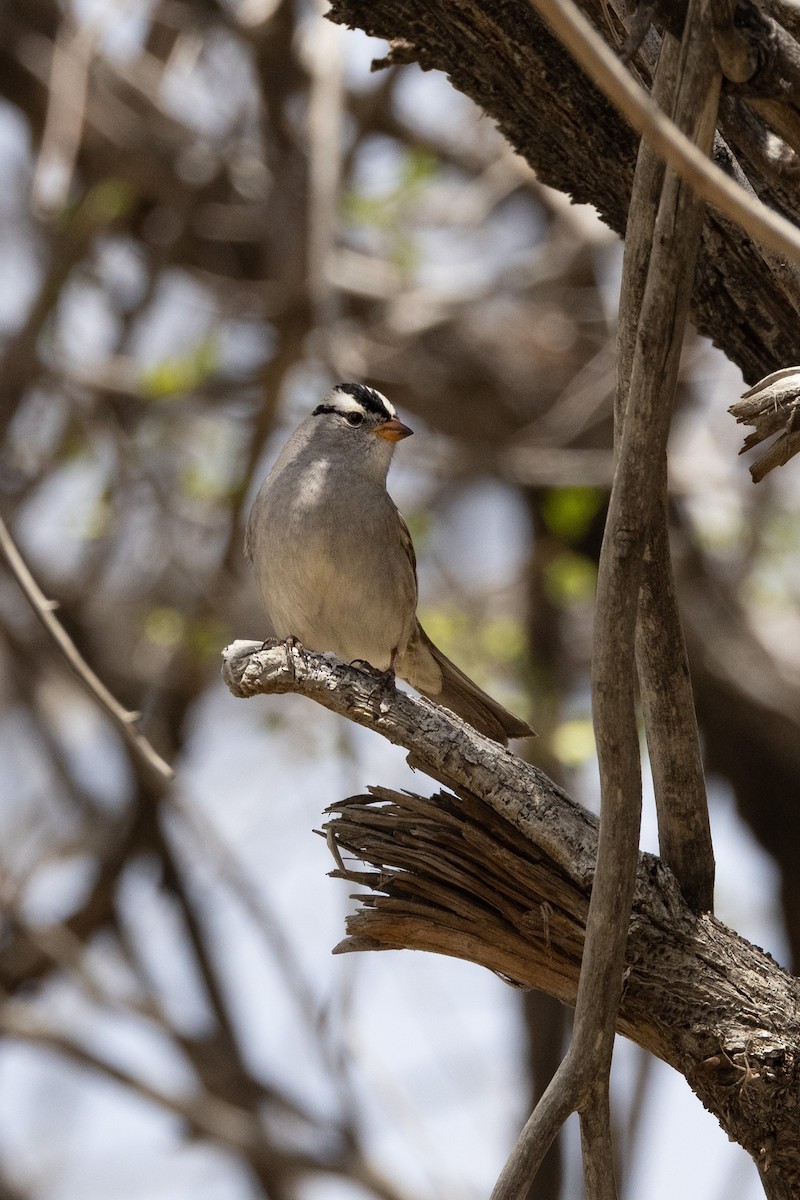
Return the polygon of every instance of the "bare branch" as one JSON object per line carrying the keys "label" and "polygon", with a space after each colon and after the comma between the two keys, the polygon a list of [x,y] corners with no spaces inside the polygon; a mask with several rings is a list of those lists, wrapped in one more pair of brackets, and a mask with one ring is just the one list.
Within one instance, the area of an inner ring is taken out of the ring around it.
{"label": "bare branch", "polygon": [[325,1139],[320,1139],[322,1148],[306,1152],[271,1140],[258,1114],[219,1096],[200,1086],[187,1093],[172,1094],[109,1062],[90,1048],[54,1029],[26,1006],[17,1002],[7,1002],[0,1007],[0,1032],[6,1038],[31,1044],[53,1052],[113,1080],[164,1110],[183,1119],[194,1134],[204,1137],[247,1160],[260,1178],[275,1184],[283,1179],[294,1179],[300,1173],[353,1175],[382,1200],[404,1200],[404,1195],[370,1166],[358,1152],[347,1146],[325,1148]]}
{"label": "bare branch", "polygon": [[[345,864],[331,873],[358,886],[361,907],[347,918],[347,935],[337,952],[407,948],[445,954],[478,963],[518,985],[538,988],[570,1005],[575,1004],[590,888],[581,886],[544,852],[536,839],[501,820],[484,800],[463,790],[460,799],[441,791],[427,799],[383,787],[334,805],[324,830]],[[679,1071],[730,1135],[748,1150],[763,1173],[768,1160],[774,1183],[788,1195],[800,1182],[800,1158],[793,1101],[800,1062],[800,984],[768,956],[707,914],[697,916],[687,907],[670,872],[651,855],[640,855],[632,918],[627,942],[624,987],[616,1028]],[[539,1140],[524,1139],[525,1155],[508,1163],[497,1187],[522,1186],[569,1109],[564,1070],[545,1095]],[[747,1088],[741,1088],[747,1058],[750,1066]],[[554,809],[561,802],[554,788]]]}
{"label": "bare branch", "polygon": [[504,1165],[493,1190],[490,1200],[501,1200],[506,1197],[523,1196],[528,1192],[531,1180],[535,1177],[547,1152],[564,1123],[575,1109],[576,1073],[573,1060],[565,1058],[559,1066],[551,1081],[522,1130],[515,1150]]}
{"label": "bare branch", "polygon": [[580,1119],[585,1188],[587,1200],[618,1200],[615,1184],[609,1094],[604,1081],[598,1081],[592,1090],[593,1094],[582,1109]]}
{"label": "bare branch", "polygon": [[6,1038],[32,1043],[55,1051],[86,1067],[94,1069],[128,1087],[160,1107],[184,1118],[195,1133],[209,1137],[236,1152],[255,1157],[262,1151],[263,1136],[257,1118],[242,1108],[204,1092],[178,1097],[165,1092],[107,1062],[89,1048],[79,1045],[56,1031],[23,1005],[14,1002],[5,1004],[0,1011],[0,1030]]}
{"label": "bare branch", "polygon": [[[237,642],[225,650],[223,675],[234,696],[299,693],[409,749],[412,764],[455,789],[462,803],[442,794],[430,800],[378,790],[379,802],[389,800],[389,814],[365,796],[337,807],[343,815],[327,827],[341,855],[349,850],[376,866],[370,873],[341,865],[334,873],[379,893],[347,921],[348,936],[338,951],[410,947],[467,958],[524,984],[542,988],[568,1003],[574,1003],[597,837],[597,822],[538,770],[482,737],[448,711],[385,685],[379,676],[293,645]],[[793,1110],[782,1110],[793,1089],[800,1041],[798,984],[768,957],[709,916],[693,916],[669,872],[649,855],[639,855],[634,915],[627,944],[627,966],[618,1028],[676,1067],[764,1171],[766,1142],[773,1179],[800,1183],[800,1162]],[[731,1088],[729,1059],[736,1062],[748,1045],[765,1065],[761,1082],[769,1098]],[[549,1126],[555,1134],[565,1104],[556,1087],[545,1102],[550,1108]],[[490,809],[509,825],[487,817]]]}
{"label": "bare branch", "polygon": [[759,483],[772,469],[786,464],[800,449],[800,367],[788,367],[772,373],[760,381],[728,409],[739,423],[753,426],[755,430],[746,437],[740,453],[746,452],[775,434],[779,435],[773,443],[749,468],[754,482]]}
{"label": "bare branch", "polygon": [[[687,650],[679,616],[670,554],[665,495],[655,511],[643,570],[636,637],[636,660],[658,819],[660,854],[677,878],[688,902],[697,911],[714,911],[715,863],[698,729]],[[661,478],[666,492],[665,469]]]}
{"label": "bare branch", "polygon": [[350,666],[330,655],[312,653],[299,646],[278,641],[265,643],[237,640],[223,651],[223,678],[233,694],[243,699],[258,694],[296,693],[311,698],[329,710],[383,734],[390,741],[410,750],[409,763],[447,786],[481,795],[493,809],[542,846],[569,875],[588,883],[594,872],[593,844],[597,819],[570,799],[543,772],[477,732],[459,718],[430,701],[387,686],[382,675]]}
{"label": "bare branch", "polygon": [[70,16],[64,16],[53,48],[48,91],[48,104],[39,153],[31,188],[34,209],[43,215],[53,215],[62,210],[70,191],[84,124],[91,62],[100,31],[96,24],[81,25]]}
{"label": "bare branch", "polygon": [[[148,814],[140,805],[127,830],[122,832],[117,842],[101,855],[96,878],[81,907],[63,922],[67,934],[86,942],[94,932],[108,923],[113,918],[115,898],[120,875],[142,837]],[[0,951],[0,988],[11,993],[41,978],[52,964],[52,954],[30,938],[26,927],[13,923]]]}
{"label": "bare branch", "polygon": [[[713,910],[715,868],[702,763],[687,654],[679,617],[670,554],[667,515],[667,468],[665,455],[652,481],[659,491],[644,559],[636,633],[636,659],[658,817],[660,852],[677,877],[688,902],[698,911]],[[640,147],[627,228],[620,293],[615,421],[618,442],[627,406],[656,215],[666,167],[655,151],[644,142]],[[679,43],[666,34],[653,86],[654,100],[666,109],[671,105],[679,66]]]}
{"label": "bare branch", "polygon": [[173,770],[136,726],[140,714],[126,710],[109,691],[85,660],[64,628],[54,615],[55,603],[45,597],[15,544],[4,522],[0,518],[0,551],[39,620],[62,654],[69,666],[92,697],[106,712],[142,763],[164,783],[170,781],[174,775]]}
{"label": "bare branch", "polygon": [[[605,1108],[637,862],[641,801],[641,765],[634,704],[635,633],[644,560],[659,493],[652,480],[660,480],[665,493],[665,454],[678,367],[704,213],[691,188],[670,171],[665,174],[656,213],[653,163],[644,157],[645,220],[653,229],[649,262],[643,253],[644,237],[634,237],[632,255],[646,280],[633,296],[641,301],[629,379],[624,368],[620,380],[630,388],[626,399],[620,394],[618,409],[625,412],[617,467],[600,559],[595,616],[592,691],[602,799],[597,865],[588,917],[573,1036],[568,1053],[551,1086],[563,1112],[567,1097],[582,1117],[586,1193],[601,1200],[608,1195],[607,1136],[597,1122],[598,1090],[603,1089]],[[669,79],[674,75],[674,120],[706,154],[713,140],[720,84],[719,73],[709,72],[710,23],[701,0],[689,6],[678,65],[667,36],[661,53]],[[535,1109],[509,1160],[508,1184],[496,1187],[493,1200],[520,1200],[526,1190],[524,1173],[515,1163],[540,1161],[543,1151],[536,1143],[551,1141],[552,1113],[544,1095],[541,1117]],[[557,0],[558,12],[574,15],[568,1]],[[633,341],[626,329],[622,339]]]}

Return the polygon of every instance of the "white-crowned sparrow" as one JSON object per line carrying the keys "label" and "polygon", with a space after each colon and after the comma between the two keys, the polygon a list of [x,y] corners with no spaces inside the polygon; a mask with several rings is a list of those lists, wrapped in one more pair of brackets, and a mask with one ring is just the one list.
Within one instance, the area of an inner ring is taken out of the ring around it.
{"label": "white-crowned sparrow", "polygon": [[409,531],[386,489],[386,478],[396,443],[412,433],[382,394],[362,384],[337,384],[290,437],[256,496],[247,526],[244,551],[254,564],[266,610],[278,638],[294,636],[309,650],[332,652],[346,661],[364,660],[380,671],[394,671],[424,695],[461,716],[475,728],[500,742],[534,733],[529,726],[494,701],[443,655],[427,636],[416,617],[417,595],[416,561]]}

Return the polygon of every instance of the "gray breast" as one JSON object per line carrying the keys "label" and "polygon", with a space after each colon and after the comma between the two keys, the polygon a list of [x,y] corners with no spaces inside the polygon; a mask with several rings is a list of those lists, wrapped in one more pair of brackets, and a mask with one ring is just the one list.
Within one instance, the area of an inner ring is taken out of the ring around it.
{"label": "gray breast", "polygon": [[292,462],[272,473],[259,492],[248,525],[247,542],[268,614],[278,637],[294,635],[310,649],[333,652],[348,661],[361,657],[379,669],[387,669],[394,649],[403,650],[410,637],[416,605],[416,582],[413,567],[403,549],[396,511],[383,485],[351,476],[348,492],[344,491],[333,461],[318,458],[312,463],[302,454]]}

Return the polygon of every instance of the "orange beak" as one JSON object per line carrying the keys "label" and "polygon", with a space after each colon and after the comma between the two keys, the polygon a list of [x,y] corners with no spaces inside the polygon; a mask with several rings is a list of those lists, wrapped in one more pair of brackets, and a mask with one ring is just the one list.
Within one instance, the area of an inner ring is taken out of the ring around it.
{"label": "orange beak", "polygon": [[391,442],[398,442],[408,436],[412,435],[413,430],[396,418],[392,418],[384,421],[372,430],[375,436]]}

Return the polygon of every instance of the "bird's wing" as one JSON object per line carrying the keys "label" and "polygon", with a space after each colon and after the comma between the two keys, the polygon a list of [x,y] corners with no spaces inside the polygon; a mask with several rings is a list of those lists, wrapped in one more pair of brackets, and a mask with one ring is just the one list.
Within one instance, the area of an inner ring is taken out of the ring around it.
{"label": "bird's wing", "polygon": [[400,529],[401,541],[404,549],[407,554],[413,570],[415,586],[415,593],[417,588],[417,580],[416,557],[412,539],[407,523],[395,505],[393,505],[394,509]]}

